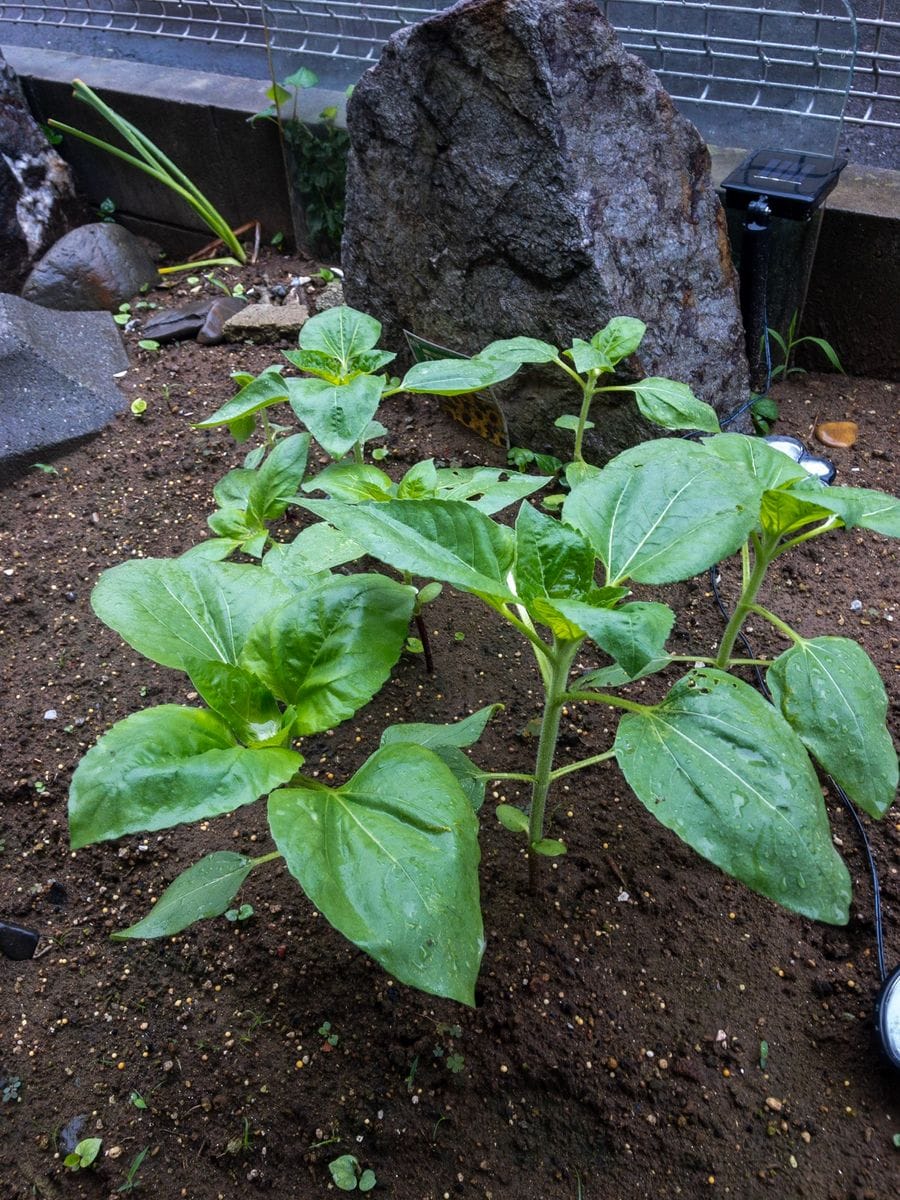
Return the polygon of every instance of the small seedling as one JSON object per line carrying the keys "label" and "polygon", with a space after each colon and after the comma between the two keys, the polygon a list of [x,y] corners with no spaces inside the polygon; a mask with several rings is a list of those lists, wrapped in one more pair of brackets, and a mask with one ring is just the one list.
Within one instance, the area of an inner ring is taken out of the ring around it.
{"label": "small seedling", "polygon": [[115,214],[117,207],[115,202],[112,198],[107,197],[98,205],[98,212],[103,223],[113,223],[115,218]]}
{"label": "small seedling", "polygon": [[136,1108],[140,1110],[146,1110],[148,1107],[147,1103],[138,1091],[134,1090],[130,1094],[129,1099],[130,1103]]}
{"label": "small seedling", "polygon": [[128,1193],[133,1191],[140,1186],[137,1176],[143,1162],[149,1151],[149,1146],[142,1149],[135,1157],[127,1170],[123,1183],[116,1189],[116,1193]]}
{"label": "small seedling", "polygon": [[22,1084],[20,1077],[16,1076],[9,1076],[4,1079],[0,1088],[0,1102],[5,1103],[11,1103],[18,1102],[22,1099],[20,1095]]}
{"label": "small seedling", "polygon": [[335,1048],[339,1043],[339,1035],[332,1031],[332,1027],[330,1022],[326,1021],[319,1027],[318,1032],[325,1040],[327,1045]]}
{"label": "small seedling", "polygon": [[333,271],[326,267],[322,267],[314,274],[313,278],[317,278],[326,284],[335,280],[337,277]]}
{"label": "small seedling", "polygon": [[242,1120],[242,1132],[227,1142],[225,1152],[231,1155],[236,1155],[240,1153],[246,1153],[250,1151],[252,1147],[252,1139],[250,1133],[250,1122],[245,1116]]}
{"label": "small seedling", "polygon": [[113,318],[114,322],[122,326],[127,325],[131,318],[131,307],[130,303],[126,302],[119,305],[118,311],[114,314]]}
{"label": "small seedling", "polygon": [[464,1056],[458,1053],[454,1053],[447,1056],[446,1061],[446,1065],[449,1071],[454,1074],[459,1074],[464,1070],[465,1062]]}
{"label": "small seedling", "polygon": [[362,1192],[368,1192],[376,1185],[376,1178],[374,1172],[370,1169],[362,1170],[356,1157],[350,1154],[341,1156],[329,1162],[329,1168],[334,1184],[339,1190],[346,1191],[358,1190]]}
{"label": "small seedling", "polygon": [[155,352],[161,349],[161,344],[157,341],[153,339],[139,339],[138,344],[139,348],[149,352]]}
{"label": "small seedling", "polygon": [[147,411],[147,401],[141,398],[137,398],[130,404],[130,410],[135,417],[140,417]]}
{"label": "small seedling", "polygon": [[40,462],[33,464],[33,468],[45,474],[58,475],[59,473],[58,469],[53,465]]}
{"label": "small seedling", "polygon": [[284,243],[285,238],[283,231],[278,231],[272,236],[270,245],[275,248],[280,248]]}
{"label": "small seedling", "polygon": [[85,1169],[91,1166],[97,1158],[103,1140],[99,1138],[87,1138],[77,1143],[73,1152],[67,1155],[63,1161],[63,1166],[74,1172],[81,1169]]}
{"label": "small seedling", "polygon": [[230,908],[224,914],[226,919],[232,922],[243,922],[249,920],[254,914],[254,907],[250,904],[244,903],[238,908]]}
{"label": "small seedling", "polygon": [[769,1047],[767,1041],[763,1040],[760,1042],[759,1055],[759,1065],[761,1070],[765,1071],[767,1067],[769,1054]]}
{"label": "small seedling", "polygon": [[792,358],[797,347],[805,343],[813,344],[820,350],[833,368],[840,373],[844,373],[843,368],[833,347],[827,340],[811,336],[797,337],[798,311],[795,310],[790,320],[786,338],[770,327],[767,331],[768,337],[777,345],[782,355],[782,361],[771,368],[771,377],[773,381],[795,374],[803,374],[808,373],[802,368],[791,365]]}

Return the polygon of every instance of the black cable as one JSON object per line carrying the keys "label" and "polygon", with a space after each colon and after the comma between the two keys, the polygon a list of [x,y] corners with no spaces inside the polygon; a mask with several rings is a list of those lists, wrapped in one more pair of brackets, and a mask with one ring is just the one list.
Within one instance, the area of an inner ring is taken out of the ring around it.
{"label": "black cable", "polygon": [[[887,974],[884,941],[883,916],[878,872],[865,826],[855,806],[843,788],[829,774],[827,782],[844,804],[854,823],[862,843],[872,882],[874,900],[873,904],[877,960],[880,979],[882,983],[886,980]],[[714,566],[710,570],[709,575],[715,601],[725,622],[729,621],[729,614],[720,594],[717,576],[718,568]],[[758,689],[771,704],[772,697],[760,667],[754,666]],[[748,639],[741,629],[738,636],[750,659],[756,656]]]}

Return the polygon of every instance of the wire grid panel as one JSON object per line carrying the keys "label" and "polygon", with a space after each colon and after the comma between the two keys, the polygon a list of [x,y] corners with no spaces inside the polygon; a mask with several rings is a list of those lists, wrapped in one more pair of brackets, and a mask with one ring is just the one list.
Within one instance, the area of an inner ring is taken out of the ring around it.
{"label": "wire grid panel", "polygon": [[[711,141],[726,142],[735,138],[728,115],[747,110],[750,132],[739,141],[759,143],[756,129],[780,112],[811,135],[811,126],[819,125],[822,143],[830,143],[837,120],[834,106],[843,102],[852,24],[851,6],[856,11],[860,45],[846,119],[852,123],[900,128],[900,11],[895,0],[598,0],[630,49],[644,58]],[[264,17],[272,29],[279,74],[295,68],[298,55],[319,74],[326,86],[345,87],[376,59],[389,34],[444,7],[440,0],[414,0],[409,4],[368,3],[359,0],[0,0],[0,42],[266,78]],[[281,61],[293,64],[282,72]]]}
{"label": "wire grid panel", "polygon": [[600,0],[625,45],[654,70],[679,107],[713,144],[748,147],[768,145],[834,155],[853,70],[856,43],[856,20],[847,0],[715,0]]}

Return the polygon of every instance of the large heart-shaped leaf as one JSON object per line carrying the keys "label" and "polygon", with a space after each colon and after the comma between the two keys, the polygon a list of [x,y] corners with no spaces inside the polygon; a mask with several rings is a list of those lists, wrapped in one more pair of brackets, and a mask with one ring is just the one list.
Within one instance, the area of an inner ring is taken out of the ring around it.
{"label": "large heart-shaped leaf", "polygon": [[869,656],[854,640],[837,637],[822,637],[799,642],[779,656],[767,669],[767,681],[777,706],[812,755],[860,807],[874,817],[882,817],[894,800],[898,782],[898,759],[885,722],[888,702],[883,682]]}
{"label": "large heart-shaped leaf", "polygon": [[494,468],[476,467],[472,468],[438,468],[437,473],[437,495],[442,500],[465,500],[484,514],[489,516],[514,503],[518,502],[547,484],[549,478]]}
{"label": "large heart-shaped leaf", "polygon": [[136,832],[152,831],[216,816],[248,804],[291,778],[304,761],[297,752],[279,748],[249,749],[239,746],[227,724],[210,711],[165,704],[136,713],[115,724],[80,761],[73,777],[69,797],[70,840],[74,848]]}
{"label": "large heart-shaped leaf", "polygon": [[648,810],[705,858],[756,891],[801,914],[835,924],[847,923],[851,890],[848,871],[834,849],[819,783],[802,743],[781,716],[749,685],[725,672],[703,668],[679,680],[662,703],[639,713],[625,712],[615,738],[616,757],[627,781]]}
{"label": "large heart-shaped leaf", "polygon": [[339,361],[345,374],[353,357],[375,348],[381,334],[381,325],[374,317],[343,305],[331,308],[310,318],[301,329],[298,340],[302,350],[319,351]]}
{"label": "large heart-shaped leaf", "polygon": [[414,723],[400,723],[385,728],[380,739],[381,746],[403,743],[411,743],[434,749],[442,746],[469,747],[479,740],[488,722],[497,711],[503,707],[500,703],[486,706],[465,718],[448,724]]}
{"label": "large heart-shaped leaf", "polygon": [[562,508],[564,520],[585,534],[606,566],[611,584],[630,578],[645,583],[668,583],[694,576],[737,550],[756,524],[763,487],[755,477],[689,441],[675,438],[650,441],[621,453],[599,473],[576,486]]}
{"label": "large heart-shaped leaf", "polygon": [[308,501],[303,506],[331,523],[375,557],[401,571],[451,584],[463,590],[482,593],[508,601],[515,599],[505,580],[513,558],[512,534],[465,502],[430,500],[397,501],[352,505],[334,501]]}
{"label": "large heart-shaped leaf", "polygon": [[148,915],[130,927],[113,933],[112,939],[153,938],[171,936],[180,932],[196,921],[222,915],[227,909],[255,864],[255,860],[234,852],[218,851],[205,857],[185,870],[165,889]]}
{"label": "large heart-shaped leaf", "polygon": [[357,559],[363,555],[362,548],[326,522],[318,522],[305,528],[289,543],[275,543],[263,558],[263,568],[273,573],[293,590],[304,590],[313,582],[318,582],[316,576]]}
{"label": "large heart-shaped leaf", "polygon": [[269,798],[269,820],[273,836],[290,870],[314,904],[333,926],[403,983],[471,1005],[484,944],[479,899],[477,822],[471,805],[447,767],[434,753],[418,745],[398,744],[379,749],[343,788],[329,789],[310,781],[308,785],[277,791]]}
{"label": "large heart-shaped leaf", "polygon": [[403,648],[415,600],[415,590],[380,575],[329,576],[306,589],[251,632],[241,657],[241,664],[254,673],[276,697],[297,709],[295,732],[305,734],[322,731],[340,723],[369,701],[386,681]]}
{"label": "large heart-shaped leaf", "polygon": [[555,346],[538,339],[521,336],[508,339],[503,339],[491,343],[479,352],[476,359],[513,363],[517,365],[546,363],[554,361],[559,355],[559,351]]}
{"label": "large heart-shaped leaf", "polygon": [[396,495],[396,488],[390,476],[373,465],[349,462],[331,463],[303,485],[303,491],[309,493],[317,491],[322,492],[331,498],[352,503],[367,501],[385,501]]}
{"label": "large heart-shaped leaf", "polygon": [[287,381],[288,398],[293,411],[329,455],[339,459],[361,440],[379,405],[385,381],[380,377],[360,375],[345,384],[335,385],[318,378],[291,379]]}
{"label": "large heart-shaped leaf", "polygon": [[596,607],[580,600],[557,599],[554,603],[561,612],[604,650],[630,677],[637,677],[649,664],[666,657],[665,644],[675,620],[675,614],[669,606],[655,602],[633,602],[617,608]]}
{"label": "large heart-shaped leaf", "polygon": [[184,670],[187,662],[210,659],[236,664],[249,630],[262,617],[292,597],[290,589],[271,575],[261,576],[258,566],[213,562],[194,557],[177,559],[139,559],[127,561],[103,572],[91,596],[91,604],[98,617],[141,654],[163,665]]}

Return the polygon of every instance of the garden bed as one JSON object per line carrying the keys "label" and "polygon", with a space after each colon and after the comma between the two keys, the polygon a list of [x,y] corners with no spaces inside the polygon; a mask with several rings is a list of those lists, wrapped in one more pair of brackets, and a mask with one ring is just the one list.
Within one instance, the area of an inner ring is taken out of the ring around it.
{"label": "garden bed", "polygon": [[[487,947],[474,1010],[430,998],[398,984],[327,925],[278,863],[254,873],[240,897],[254,912],[245,921],[209,920],[163,942],[114,943],[107,934],[137,920],[181,869],[215,849],[261,854],[269,845],[262,805],[200,825],[68,852],[65,810],[68,783],[80,756],[111,723],[144,706],[196,700],[185,677],[142,660],[91,614],[88,595],[101,570],[130,557],[175,555],[205,537],[213,484],[244,456],[224,431],[190,428],[233,394],[232,371],[257,372],[278,358],[278,348],[181,344],[153,352],[138,349],[134,332],[125,394],[148,403],[141,418],[126,411],[95,440],[7,487],[0,540],[3,656],[1,918],[41,931],[38,958],[0,965],[0,1197],[103,1197],[124,1185],[136,1154],[150,1148],[134,1178],[155,1200],[215,1200],[258,1191],[285,1200],[327,1193],[330,1160],[352,1153],[397,1200],[632,1198],[716,1195],[888,1200],[900,1165],[897,1075],[879,1056],[870,1021],[878,982],[870,881],[853,826],[836,799],[827,797],[832,824],[856,888],[850,926],[835,929],[788,914],[719,873],[646,815],[610,761],[556,786],[549,834],[566,839],[568,855],[547,864],[545,894],[530,896],[521,844],[494,820],[492,799],[524,800],[514,783],[491,788],[482,815],[482,891]],[[470,599],[445,592],[427,611],[436,671],[428,675],[421,655],[407,653],[372,704],[334,732],[305,739],[306,766],[343,780],[371,753],[384,726],[401,720],[453,721],[499,698],[507,703],[472,754],[481,764],[508,771],[528,771],[541,692],[536,669],[513,633]],[[897,545],[876,534],[856,530],[802,549],[774,569],[781,615],[808,634],[845,632],[862,642],[888,684],[892,731],[898,735],[896,619],[900,582]],[[895,491],[900,424],[895,384],[832,375],[802,377],[778,389],[781,431],[808,441],[816,419],[854,419],[860,436],[853,449],[831,451],[843,483]],[[396,396],[381,410],[392,473],[432,455],[442,463],[503,465],[503,453],[452,421],[434,399]],[[672,587],[679,618],[671,643],[683,653],[707,653],[722,628],[708,580]],[[896,809],[870,831],[882,878],[890,968],[899,958],[900,832]],[[570,708],[561,734],[561,763],[608,746],[608,709]],[[103,1138],[96,1166],[73,1174],[61,1164],[71,1136]],[[274,256],[231,277],[285,285],[303,264]],[[758,651],[782,648],[759,628],[751,636]],[[737,574],[725,566],[722,593],[733,600]],[[161,305],[187,300],[173,291],[150,296]]]}

